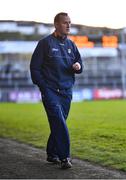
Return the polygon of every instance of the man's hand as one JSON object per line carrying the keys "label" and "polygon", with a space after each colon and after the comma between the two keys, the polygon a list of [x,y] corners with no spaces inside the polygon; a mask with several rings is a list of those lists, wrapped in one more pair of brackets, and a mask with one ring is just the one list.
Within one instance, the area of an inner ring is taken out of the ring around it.
{"label": "man's hand", "polygon": [[74,63],[72,67],[73,67],[73,69],[78,71],[79,69],[80,71],[81,67],[80,63],[76,62],[77,63]]}

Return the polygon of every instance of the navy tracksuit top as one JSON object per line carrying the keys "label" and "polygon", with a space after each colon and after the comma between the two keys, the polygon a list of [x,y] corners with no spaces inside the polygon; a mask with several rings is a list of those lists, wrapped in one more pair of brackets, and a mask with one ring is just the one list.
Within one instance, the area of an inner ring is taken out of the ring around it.
{"label": "navy tracksuit top", "polygon": [[[48,87],[58,89],[67,89],[72,88],[75,80],[75,73],[81,73],[82,71],[82,62],[79,51],[78,50],[75,44],[69,39],[67,37],[64,39],[59,38],[54,36],[54,34],[52,34],[40,40],[37,45],[33,53],[31,60],[30,66],[31,76],[33,83],[37,85],[43,93],[47,86]],[[72,66],[75,62],[79,62],[81,66],[81,68],[79,71],[73,70]]]}

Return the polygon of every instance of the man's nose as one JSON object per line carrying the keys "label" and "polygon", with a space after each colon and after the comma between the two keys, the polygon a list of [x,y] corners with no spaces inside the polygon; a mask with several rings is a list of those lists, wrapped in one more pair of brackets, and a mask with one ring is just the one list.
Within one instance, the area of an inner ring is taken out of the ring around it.
{"label": "man's nose", "polygon": [[71,26],[70,22],[69,24],[68,22],[67,27],[70,28]]}

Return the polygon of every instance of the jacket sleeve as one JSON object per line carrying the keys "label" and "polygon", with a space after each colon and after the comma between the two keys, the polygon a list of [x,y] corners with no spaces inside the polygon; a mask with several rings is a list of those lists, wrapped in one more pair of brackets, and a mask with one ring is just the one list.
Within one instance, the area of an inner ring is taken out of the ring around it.
{"label": "jacket sleeve", "polygon": [[42,68],[44,60],[44,48],[45,50],[43,40],[42,40],[40,41],[39,41],[32,55],[31,61],[30,64],[30,70],[32,82],[37,85],[40,89],[44,91],[46,86],[46,84],[41,72],[42,72]]}
{"label": "jacket sleeve", "polygon": [[75,58],[76,62],[77,62],[81,65],[81,69],[76,71],[76,69],[75,71],[74,69],[75,73],[79,74],[82,73],[83,69],[83,65],[82,61],[81,56],[76,46],[76,60]]}
{"label": "jacket sleeve", "polygon": [[78,62],[81,66],[81,69],[79,70],[74,70],[73,68],[74,73],[78,74],[82,73],[83,69],[83,65],[81,57],[77,47],[76,46],[75,44],[75,62],[74,63]]}

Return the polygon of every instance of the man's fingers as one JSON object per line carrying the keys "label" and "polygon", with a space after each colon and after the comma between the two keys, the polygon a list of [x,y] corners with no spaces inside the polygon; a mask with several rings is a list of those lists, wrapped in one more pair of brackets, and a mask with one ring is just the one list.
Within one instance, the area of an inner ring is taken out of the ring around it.
{"label": "man's fingers", "polygon": [[73,68],[76,70],[80,70],[81,67],[79,63],[77,61],[74,65],[73,63]]}

